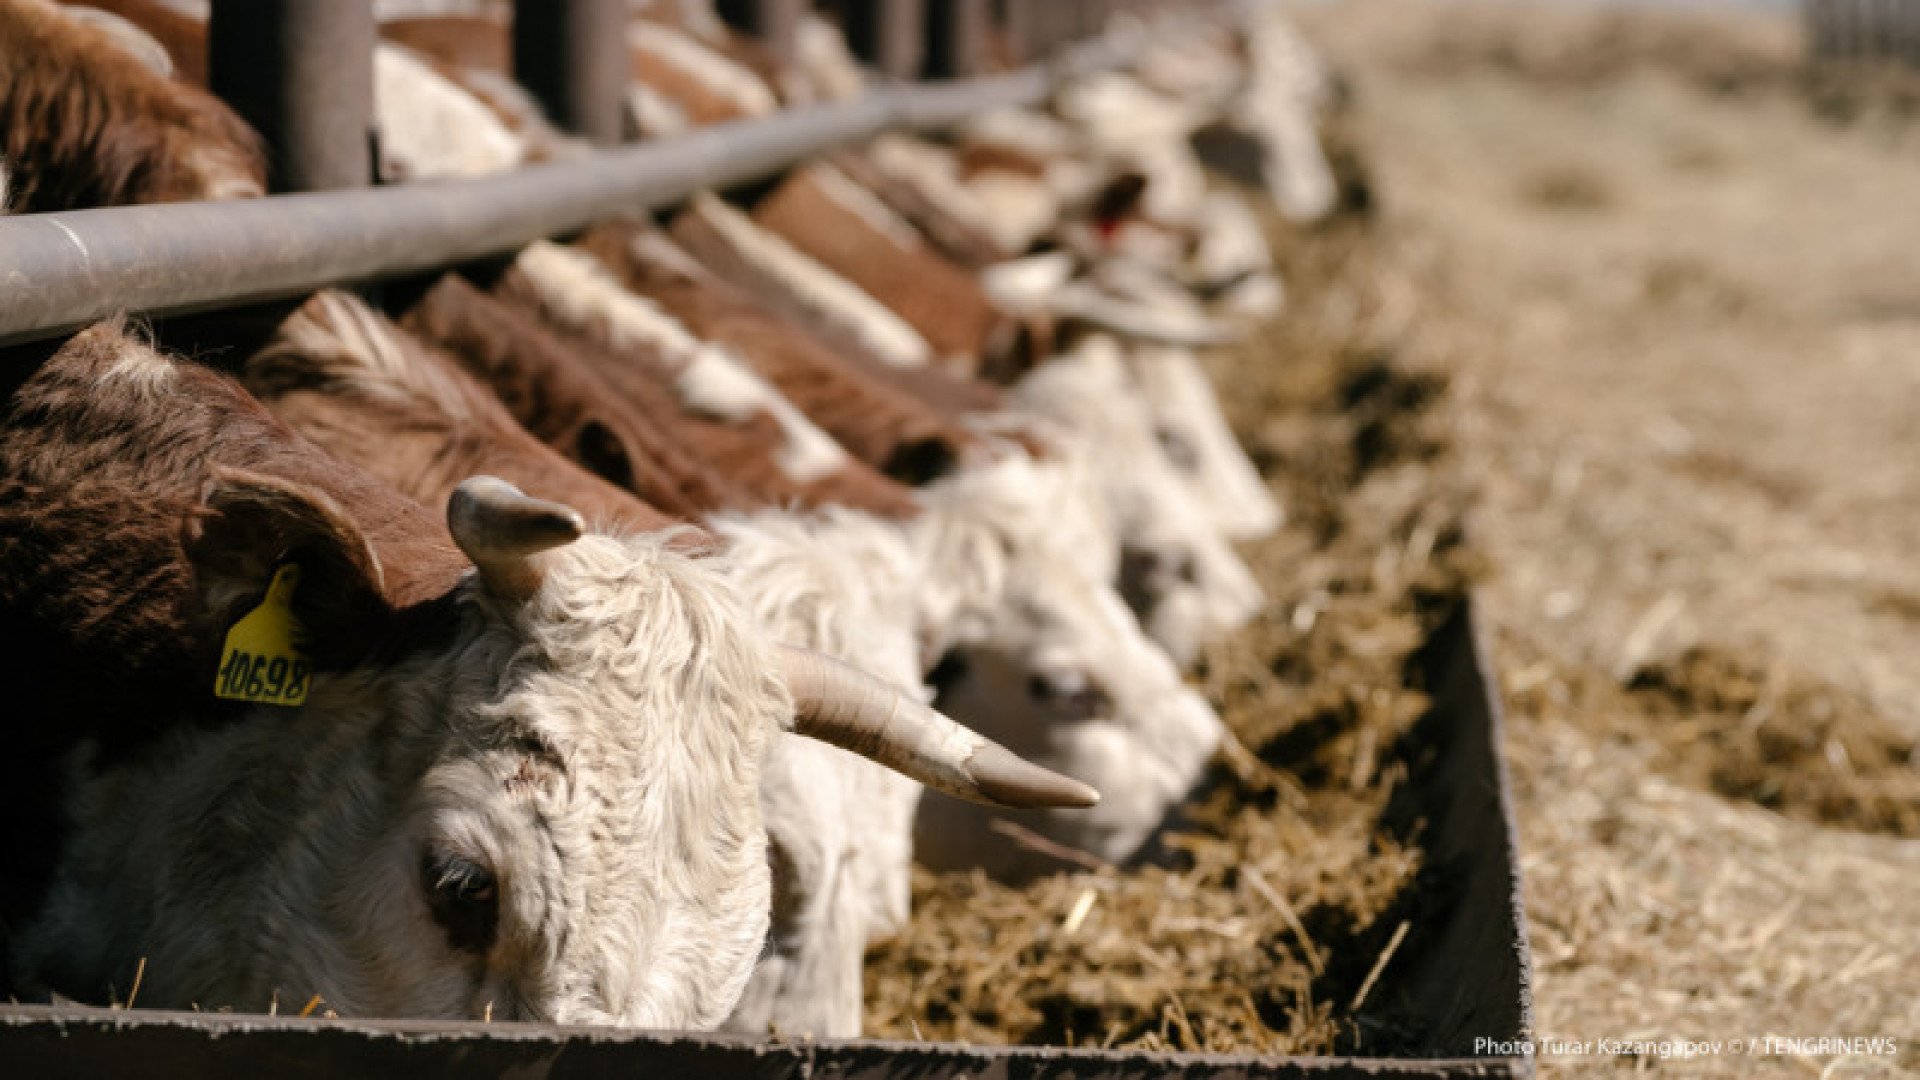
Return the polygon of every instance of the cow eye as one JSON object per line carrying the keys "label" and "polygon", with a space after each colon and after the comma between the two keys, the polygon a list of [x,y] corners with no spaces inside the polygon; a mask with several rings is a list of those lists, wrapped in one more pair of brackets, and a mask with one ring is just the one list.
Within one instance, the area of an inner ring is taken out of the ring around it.
{"label": "cow eye", "polygon": [[1178,430],[1163,426],[1155,429],[1157,440],[1167,459],[1178,468],[1190,473],[1199,471],[1199,452],[1194,443]]}
{"label": "cow eye", "polygon": [[1112,698],[1104,689],[1090,683],[1083,675],[1063,680],[1037,674],[1029,677],[1027,687],[1030,697],[1073,720],[1088,721],[1110,716],[1112,711]]}
{"label": "cow eye", "polygon": [[458,855],[444,853],[425,857],[422,863],[422,881],[430,910],[447,935],[450,945],[459,950],[483,954],[491,948],[497,930],[498,916],[498,887],[494,873],[471,859]]}

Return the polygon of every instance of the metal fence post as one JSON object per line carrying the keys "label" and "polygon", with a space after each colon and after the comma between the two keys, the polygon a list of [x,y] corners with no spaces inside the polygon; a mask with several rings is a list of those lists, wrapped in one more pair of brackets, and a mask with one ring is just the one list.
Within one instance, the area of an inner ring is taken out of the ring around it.
{"label": "metal fence post", "polygon": [[627,40],[628,0],[519,0],[513,14],[513,62],[516,79],[537,98],[556,124],[599,145],[610,146],[626,141],[625,99],[631,76],[631,60]]}
{"label": "metal fence post", "polygon": [[986,69],[988,53],[989,0],[928,0],[927,23],[927,59],[925,73],[930,78],[964,78],[979,74]]}
{"label": "metal fence post", "polygon": [[371,0],[212,0],[208,31],[209,87],[262,135],[270,154],[270,187],[280,193],[368,186],[372,181],[373,53],[376,31]]}
{"label": "metal fence post", "polygon": [[925,11],[923,0],[847,0],[842,6],[845,22],[844,29],[850,46],[858,57],[888,76],[904,80],[916,79],[921,71],[925,37]]}
{"label": "metal fence post", "polygon": [[783,61],[792,59],[799,23],[807,7],[806,0],[718,0],[717,9],[722,18],[732,27],[760,40]]}
{"label": "metal fence post", "polygon": [[1020,0],[991,0],[991,15],[995,28],[1005,42],[1014,63],[1024,64],[1036,56],[1036,21],[1033,3]]}

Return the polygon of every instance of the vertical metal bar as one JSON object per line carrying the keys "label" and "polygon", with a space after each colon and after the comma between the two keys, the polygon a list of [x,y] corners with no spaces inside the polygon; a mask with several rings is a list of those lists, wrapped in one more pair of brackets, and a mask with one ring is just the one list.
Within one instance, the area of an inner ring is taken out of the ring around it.
{"label": "vertical metal bar", "polygon": [[371,0],[212,0],[208,31],[209,86],[263,136],[270,153],[270,187],[278,193],[364,187],[372,182],[373,50],[376,32]]}
{"label": "vertical metal bar", "polygon": [[991,0],[991,14],[995,27],[1010,51],[1014,64],[1025,64],[1036,56],[1036,21],[1034,7],[1030,0]]}
{"label": "vertical metal bar", "polygon": [[624,103],[632,69],[627,40],[627,0],[520,0],[515,6],[513,21],[513,58],[515,78],[537,98],[558,126],[604,147],[625,141]]}
{"label": "vertical metal bar", "polygon": [[925,34],[925,12],[923,0],[845,0],[843,7],[846,35],[850,46],[858,57],[883,73],[896,79],[913,80],[919,76],[923,58]]}
{"label": "vertical metal bar", "polygon": [[717,9],[722,18],[735,29],[759,39],[782,60],[790,60],[793,56],[798,27],[806,8],[806,0],[718,0]]}
{"label": "vertical metal bar", "polygon": [[964,78],[978,75],[987,68],[989,0],[928,0],[927,21],[927,52],[926,75],[931,78]]}

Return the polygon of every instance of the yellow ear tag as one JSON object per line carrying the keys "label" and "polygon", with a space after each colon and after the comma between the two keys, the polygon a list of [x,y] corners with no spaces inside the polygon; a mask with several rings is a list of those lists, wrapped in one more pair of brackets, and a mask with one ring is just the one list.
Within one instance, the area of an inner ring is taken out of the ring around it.
{"label": "yellow ear tag", "polygon": [[289,564],[278,568],[262,603],[243,617],[228,631],[214,693],[219,698],[297,707],[306,700],[310,671],[309,660],[294,647],[295,619],[291,604],[301,575],[298,566]]}

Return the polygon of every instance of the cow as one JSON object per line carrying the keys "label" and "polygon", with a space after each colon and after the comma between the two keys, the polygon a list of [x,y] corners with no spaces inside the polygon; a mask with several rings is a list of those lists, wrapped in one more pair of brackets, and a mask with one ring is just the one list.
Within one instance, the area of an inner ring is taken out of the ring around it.
{"label": "cow", "polygon": [[0,0],[0,158],[8,162],[11,211],[29,213],[129,204],[259,196],[265,191],[265,159],[256,136],[218,100],[151,67],[152,51],[129,46],[130,37],[43,0]]}
{"label": "cow", "polygon": [[963,376],[975,375],[983,364],[993,365],[1016,346],[1020,327],[994,304],[974,276],[942,256],[878,196],[861,187],[829,163],[816,161],[795,168],[751,210],[754,221],[873,297],[919,332],[943,367]]}
{"label": "cow", "polygon": [[[926,571],[919,593],[923,623],[948,628],[932,654],[941,661],[928,676],[938,692],[935,705],[962,722],[1016,743],[1036,760],[1079,770],[1102,786],[1103,805],[1076,817],[1045,812],[1022,823],[1063,845],[1118,863],[1132,857],[1197,781],[1221,739],[1221,722],[1204,699],[1185,686],[1169,657],[1148,638],[1108,581],[1113,571],[1098,561],[1111,536],[1078,530],[1075,523],[1099,520],[1100,507],[1074,507],[1095,493],[1074,473],[1087,465],[1068,456],[1044,461],[1011,452],[982,467],[957,472],[922,491],[928,510],[911,533]],[[983,867],[1000,878],[1017,879],[1061,866],[1046,854],[1007,843],[990,814],[924,801],[915,825],[915,858],[941,869]]]}
{"label": "cow", "polygon": [[729,347],[852,454],[896,480],[917,486],[931,481],[983,452],[982,439],[963,424],[954,422],[910,391],[876,379],[804,330],[774,313],[749,294],[730,285],[682,250],[665,233],[634,220],[609,220],[595,225],[578,243],[627,288],[652,301],[702,339]]}
{"label": "cow", "polygon": [[[1120,361],[1118,345],[1104,335],[1093,335],[1085,345],[1030,372],[1011,390],[1012,411],[1050,421],[1064,437],[1089,440],[1099,467],[1086,473],[1108,504],[1106,520],[1117,532],[1112,543],[1126,547],[1118,581],[1143,623],[1184,664],[1190,662],[1205,639],[1240,626],[1258,611],[1263,598],[1250,573],[1167,462],[1138,392]],[[760,228],[753,220],[713,198],[700,197],[676,220],[673,232],[693,238],[696,252],[721,274],[743,285],[756,284],[790,300],[784,309],[821,332],[862,323],[872,299],[861,292],[858,303],[842,301],[858,288]]]}
{"label": "cow", "polygon": [[534,159],[528,138],[514,131],[499,110],[462,85],[420,53],[401,45],[380,41],[374,50],[374,98],[379,139],[381,179],[390,183],[416,179],[481,176],[513,169]]}
{"label": "cow", "polygon": [[738,485],[698,460],[660,428],[626,405],[612,388],[575,354],[580,346],[553,335],[532,312],[483,290],[460,275],[446,274],[411,305],[400,322],[408,331],[440,348],[491,389],[524,428],[580,466],[664,512],[688,521],[704,511],[748,508],[755,503]]}
{"label": "cow", "polygon": [[1256,539],[1273,534],[1284,521],[1284,512],[1229,428],[1213,387],[1192,350],[1176,346],[1135,343],[1126,349],[1124,361],[1140,402],[1144,404],[1164,459],[1184,481],[1205,518],[1230,539]]}
{"label": "cow", "polygon": [[[242,385],[299,434],[426,506],[442,504],[465,477],[485,473],[578,510],[595,532],[667,533],[685,523],[573,464],[521,427],[493,393],[449,358],[404,333],[351,294],[328,289],[312,296],[278,324],[270,338],[244,359]],[[677,534],[697,547],[694,533]]]}
{"label": "cow", "polygon": [[679,134],[696,127],[769,115],[781,106],[775,91],[757,73],[691,33],[643,17],[630,23],[627,36],[632,58],[632,79],[628,109],[638,131],[645,137],[656,138]]}
{"label": "cow", "polygon": [[[135,50],[148,58],[148,66],[168,73],[190,86],[204,89],[207,85],[207,61],[204,29],[201,21],[159,0],[60,0],[77,13],[91,10],[115,16],[147,40],[135,43]],[[155,59],[155,49],[164,61]]]}
{"label": "cow", "polygon": [[728,349],[700,340],[656,306],[624,289],[598,261],[575,249],[539,241],[520,252],[499,287],[537,310],[551,323],[589,342],[580,352],[630,403],[648,409],[657,422],[673,425],[675,414],[701,422],[701,428],[680,425],[687,438],[699,440],[696,452],[745,486],[805,505],[842,504],[896,517],[909,516],[915,508],[905,491],[854,458]]}
{"label": "cow", "polygon": [[[1082,759],[1133,786],[1133,794],[1080,823],[1062,814],[1035,821],[1062,842],[1088,844],[1105,858],[1130,856],[1194,780],[1219,737],[1219,723],[1206,703],[1181,685],[1177,670],[1153,649],[1108,583],[1118,572],[1119,554],[1087,465],[1064,446],[1048,460],[1037,460],[983,432],[989,450],[918,491],[919,512],[902,524],[922,569],[911,583],[924,668],[960,649],[973,649],[997,659],[977,669],[995,678],[989,689],[967,685],[977,677],[964,663],[948,663],[943,681],[969,722],[1005,726],[1014,716],[1041,736],[1036,752],[1064,768]],[[665,313],[608,290],[601,282],[555,300],[575,307],[568,320],[582,327],[632,321],[663,342]],[[1034,868],[1032,853],[1000,852],[991,861],[1009,873]],[[987,836],[988,819],[975,816],[970,826],[953,825],[953,835]],[[602,226],[591,235],[645,238],[646,229]],[[554,283],[557,296],[583,274]],[[1025,678],[1004,678],[1009,670],[1026,671]],[[965,812],[944,812],[958,823]],[[675,334],[691,333],[674,321]],[[1143,769],[1152,780],[1136,782]]]}
{"label": "cow", "polygon": [[708,193],[700,193],[670,222],[668,230],[675,243],[719,277],[836,350],[847,363],[917,397],[954,418],[970,413],[997,410],[1005,404],[997,389],[979,381],[961,378],[932,364],[932,348],[908,324],[853,285],[758,226],[748,216]]}
{"label": "cow", "polygon": [[[307,300],[246,363],[246,383],[299,431],[426,504],[442,500],[458,476],[482,467],[532,491],[565,499],[598,526],[658,532],[672,522],[570,464],[518,427],[488,389],[348,295],[325,291]],[[870,938],[905,922],[916,783],[844,751],[785,734],[772,741],[760,788],[774,871],[771,941],[729,1026],[856,1036],[860,1022],[860,962]],[[888,523],[846,510],[815,517],[768,511],[721,514],[707,520],[715,535],[692,540],[699,548],[721,542],[728,553],[722,576],[768,635],[854,663],[909,693],[921,685],[909,589],[918,569],[902,536]],[[461,302],[442,293],[441,309]]]}
{"label": "cow", "polygon": [[1122,346],[1109,335],[1089,334],[1060,356],[1027,377],[1013,392],[1020,408],[1051,419],[1086,441],[1089,455],[1096,462],[1095,481],[1112,515],[1124,549],[1118,576],[1120,589],[1151,634],[1183,667],[1192,662],[1205,640],[1240,627],[1257,615],[1265,599],[1258,584],[1168,460],[1151,415],[1125,365]]}
{"label": "cow", "polygon": [[[68,340],[10,395],[0,436],[0,578],[6,675],[16,694],[9,768],[70,783],[56,817],[68,826],[38,904],[9,877],[11,969],[20,990],[99,999],[143,969],[140,1005],[263,1007],[277,994],[318,995],[343,1014],[704,1028],[721,1023],[745,986],[768,924],[770,889],[757,782],[767,740],[785,727],[857,750],[945,791],[1018,803],[1092,800],[1091,792],[1020,762],[868,676],[767,639],[711,569],[658,537],[588,535],[580,513],[483,476],[459,484],[445,522],[295,436],[228,379],[169,360],[108,324]],[[300,706],[211,704],[221,630],[270,607],[309,664]],[[100,714],[68,711],[86,691],[112,698]],[[9,830],[9,844],[34,849],[46,836]]]}

